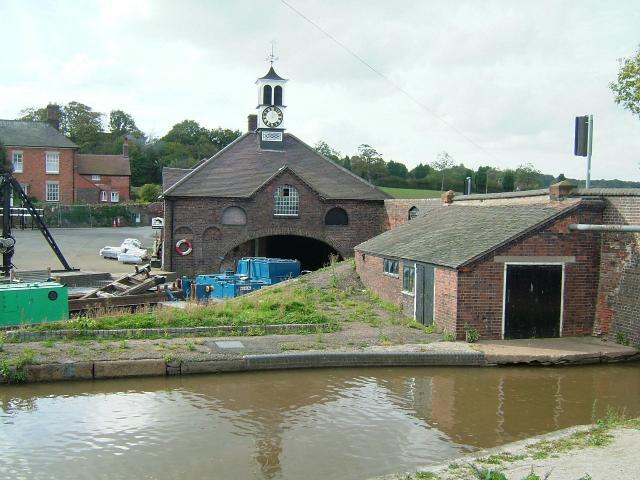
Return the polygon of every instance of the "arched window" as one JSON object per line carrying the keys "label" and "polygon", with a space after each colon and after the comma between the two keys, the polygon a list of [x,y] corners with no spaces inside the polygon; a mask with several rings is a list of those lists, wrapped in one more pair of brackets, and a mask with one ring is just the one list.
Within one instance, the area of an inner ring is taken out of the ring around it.
{"label": "arched window", "polygon": [[408,220],[411,220],[417,217],[419,212],[419,209],[416,207],[414,206],[410,208],[408,212]]}
{"label": "arched window", "polygon": [[299,212],[299,200],[298,191],[292,186],[288,185],[284,185],[277,188],[274,194],[274,209],[273,211],[275,216],[298,216]]}
{"label": "arched window", "polygon": [[226,208],[223,212],[221,223],[224,225],[246,225],[246,214],[244,210],[239,207],[234,206]]}
{"label": "arched window", "polygon": [[271,105],[272,99],[272,88],[270,85],[266,85],[263,90],[263,104],[270,105]]}
{"label": "arched window", "polygon": [[274,89],[274,104],[277,106],[282,106],[282,87],[277,85]]}
{"label": "arched window", "polygon": [[335,208],[330,209],[327,213],[325,217],[325,225],[348,225],[348,216],[345,210],[336,206]]}

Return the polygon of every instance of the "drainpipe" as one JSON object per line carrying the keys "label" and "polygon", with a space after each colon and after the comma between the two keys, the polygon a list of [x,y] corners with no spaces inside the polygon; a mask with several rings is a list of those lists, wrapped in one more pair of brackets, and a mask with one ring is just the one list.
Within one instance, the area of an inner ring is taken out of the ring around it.
{"label": "drainpipe", "polygon": [[571,231],[590,231],[613,232],[640,233],[640,225],[618,225],[610,224],[612,225],[603,224],[569,224],[568,229]]}

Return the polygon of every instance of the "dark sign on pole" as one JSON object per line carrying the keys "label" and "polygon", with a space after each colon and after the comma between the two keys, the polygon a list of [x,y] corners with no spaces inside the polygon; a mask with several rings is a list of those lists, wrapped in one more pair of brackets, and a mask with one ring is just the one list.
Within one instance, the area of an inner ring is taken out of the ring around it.
{"label": "dark sign on pole", "polygon": [[589,116],[579,116],[575,118],[575,128],[574,151],[574,156],[581,156],[586,157],[588,154],[589,121]]}

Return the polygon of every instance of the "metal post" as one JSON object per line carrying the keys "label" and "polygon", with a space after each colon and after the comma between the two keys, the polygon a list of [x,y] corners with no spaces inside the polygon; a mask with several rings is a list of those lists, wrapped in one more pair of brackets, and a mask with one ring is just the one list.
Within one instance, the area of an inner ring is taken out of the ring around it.
{"label": "metal post", "polygon": [[588,128],[588,134],[587,157],[587,164],[586,185],[586,189],[590,188],[591,172],[591,159],[592,153],[593,131],[593,115],[589,115]]}

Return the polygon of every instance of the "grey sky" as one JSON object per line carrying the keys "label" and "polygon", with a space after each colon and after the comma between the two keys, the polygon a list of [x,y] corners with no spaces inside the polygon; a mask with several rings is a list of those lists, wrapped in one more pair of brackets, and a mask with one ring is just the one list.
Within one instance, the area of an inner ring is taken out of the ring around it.
{"label": "grey sky", "polygon": [[438,152],[446,149],[457,161],[471,167],[488,164],[504,168],[530,162],[545,172],[584,178],[585,160],[572,155],[574,115],[592,113],[595,117],[593,178],[621,178],[640,181],[640,120],[615,104],[607,84],[615,79],[619,57],[632,55],[640,43],[640,3],[636,0],[609,2],[525,1],[328,1],[286,0],[480,147],[476,146],[404,96],[279,1],[53,1],[3,0],[0,4],[2,54],[5,66],[0,84],[0,118],[15,118],[22,107],[77,100],[105,113],[118,107],[132,114],[141,130],[161,136],[174,124],[188,117],[208,127],[246,128],[246,115],[253,112],[258,99],[253,82],[269,68],[264,60],[271,41],[276,41],[277,72],[288,79],[285,116],[287,129],[309,143],[323,139],[344,153],[353,154],[360,143],[370,143],[388,158],[412,166],[433,161]]}

